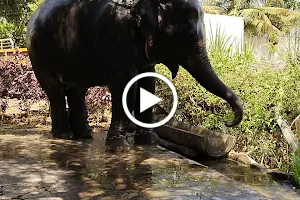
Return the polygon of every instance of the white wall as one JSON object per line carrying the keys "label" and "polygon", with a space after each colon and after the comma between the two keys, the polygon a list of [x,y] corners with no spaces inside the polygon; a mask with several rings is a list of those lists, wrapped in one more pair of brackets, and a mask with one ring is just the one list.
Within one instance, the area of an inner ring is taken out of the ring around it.
{"label": "white wall", "polygon": [[269,51],[268,46],[269,39],[267,35],[261,36],[250,36],[247,34],[245,34],[245,40],[253,45],[253,50],[255,55],[258,60],[263,60],[265,59],[269,61],[273,66],[278,67],[283,67],[285,66],[285,62],[282,56],[285,52],[295,53],[295,52],[300,50],[300,46],[299,42],[297,42],[300,35],[300,29],[298,28],[296,29],[292,29],[290,34],[288,35],[284,34],[278,37],[277,51],[271,54]]}
{"label": "white wall", "polygon": [[[245,35],[245,41],[251,41],[249,42],[253,43],[254,49],[255,54],[260,57],[269,56],[268,44],[269,40],[268,36],[267,35],[261,36],[253,36]],[[291,31],[290,35],[282,34],[278,39],[278,49],[280,49],[280,51],[288,51],[294,44],[293,42],[299,37],[300,33],[300,29],[299,28],[295,28],[290,30]]]}
{"label": "white wall", "polygon": [[204,22],[206,34],[207,47],[209,46],[209,42],[208,42],[211,38],[211,34],[214,38],[218,27],[219,26],[222,34],[223,30],[226,36],[227,37],[231,37],[228,45],[232,44],[236,47],[238,47],[240,53],[243,49],[244,39],[244,19],[241,17],[228,16],[222,15],[208,14],[204,14]]}

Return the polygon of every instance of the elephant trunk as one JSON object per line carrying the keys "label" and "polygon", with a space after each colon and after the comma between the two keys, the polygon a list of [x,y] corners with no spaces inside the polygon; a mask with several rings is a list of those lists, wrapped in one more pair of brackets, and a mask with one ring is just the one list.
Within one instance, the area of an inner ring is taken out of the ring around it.
{"label": "elephant trunk", "polygon": [[243,107],[241,102],[238,98],[236,94],[221,81],[216,74],[212,67],[206,52],[202,49],[196,57],[189,59],[188,63],[184,66],[195,79],[205,88],[210,92],[219,97],[227,101],[230,105],[235,115],[234,119],[230,121],[226,121],[225,124],[226,126],[231,127],[239,124],[243,117]]}

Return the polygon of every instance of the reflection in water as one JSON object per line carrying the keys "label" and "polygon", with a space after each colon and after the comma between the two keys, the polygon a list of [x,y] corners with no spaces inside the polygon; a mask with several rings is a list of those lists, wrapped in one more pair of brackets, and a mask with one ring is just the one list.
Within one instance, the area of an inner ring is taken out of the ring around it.
{"label": "reflection in water", "polygon": [[87,141],[82,144],[76,144],[76,142],[72,144],[56,144],[53,141],[50,148],[53,153],[50,154],[50,159],[56,162],[60,168],[74,171],[75,175],[79,179],[84,181],[82,191],[86,191],[83,193],[79,193],[79,197],[92,195],[95,199],[95,194],[98,194],[97,197],[114,196],[116,197],[121,195],[130,196],[130,198],[137,197],[141,197],[141,192],[150,186],[152,173],[151,166],[147,164],[142,164],[143,161],[149,158],[149,153],[144,152],[142,148],[135,148],[128,153],[116,154],[104,151],[104,140],[98,135],[92,142]]}
{"label": "reflection in water", "polygon": [[230,178],[239,182],[241,182],[248,185],[254,185],[258,184],[259,185],[266,184],[270,184],[275,181],[270,177],[270,176],[265,173],[258,170],[239,165],[235,162],[225,159],[221,159],[223,160],[204,160],[198,161],[205,165],[220,172]]}
{"label": "reflection in water", "polygon": [[275,196],[280,199],[286,198],[287,199],[300,199],[300,190],[295,190],[288,180],[282,181],[275,181],[271,176],[264,172],[254,169],[247,167],[239,165],[236,162],[225,159],[221,160],[206,160],[198,161],[204,164],[210,168],[215,170],[219,172],[236,181],[249,186],[263,194],[268,197]]}

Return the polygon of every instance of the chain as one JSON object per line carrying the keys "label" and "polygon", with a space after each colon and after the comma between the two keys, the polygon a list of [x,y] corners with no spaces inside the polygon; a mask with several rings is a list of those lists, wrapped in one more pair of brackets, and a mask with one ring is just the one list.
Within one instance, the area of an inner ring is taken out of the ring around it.
{"label": "chain", "polygon": [[129,137],[126,135],[120,135],[118,136],[114,136],[107,138],[109,137],[103,139],[107,140],[112,140],[125,139]]}
{"label": "chain", "polygon": [[143,131],[139,133],[135,134],[136,135],[146,135],[151,133],[152,131],[153,133],[153,129],[148,129],[150,130]]}
{"label": "chain", "polygon": [[125,139],[130,138],[135,136],[144,135],[150,134],[153,130],[154,129],[150,129],[146,131],[141,131],[140,133],[136,133],[136,131],[135,131],[132,133],[131,133],[124,135],[120,134],[119,136],[114,136],[107,138],[109,137],[104,138],[104,140],[112,140]]}

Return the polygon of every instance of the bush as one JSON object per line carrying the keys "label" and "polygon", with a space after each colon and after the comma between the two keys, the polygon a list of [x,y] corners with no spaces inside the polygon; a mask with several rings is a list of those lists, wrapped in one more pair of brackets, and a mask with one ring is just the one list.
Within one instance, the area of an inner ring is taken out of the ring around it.
{"label": "bush", "polygon": [[[10,99],[15,98],[21,100],[23,100],[24,104],[28,105],[28,102],[32,102],[48,98],[45,93],[40,86],[40,85],[35,76],[28,56],[25,56],[19,53],[14,55],[7,58],[3,57],[0,57],[0,98],[8,98]],[[110,93],[107,87],[94,87],[89,89],[87,93],[86,100],[88,106],[88,110],[92,117],[91,117],[94,122],[103,121],[103,116],[106,111],[110,109],[111,103],[111,98]],[[101,119],[96,118],[101,116]]]}
{"label": "bush", "polygon": [[0,21],[0,39],[8,38],[12,38],[14,42],[15,46],[21,47],[25,47],[26,27],[24,24],[15,24],[4,21]]}
{"label": "bush", "polygon": [[[254,58],[252,51],[247,47],[243,53],[231,55],[231,46],[226,50],[219,51],[217,50],[210,51],[209,56],[214,69],[222,81],[234,91],[243,102],[244,110],[244,117],[240,125],[234,128],[230,128],[224,127],[224,121],[234,116],[228,104],[220,98],[215,96],[199,85],[191,75],[184,69],[180,67],[179,73],[173,81],[178,93],[179,99],[178,109],[174,117],[178,120],[187,122],[193,125],[201,125],[207,128],[219,131],[225,131],[237,137],[237,142],[235,150],[239,151],[248,152],[256,160],[267,166],[274,168],[278,167],[284,170],[291,169],[291,156],[288,150],[288,146],[278,129],[277,121],[279,115],[291,122],[300,112],[300,98],[299,100],[300,88],[298,85],[300,81],[300,68],[296,65],[292,63],[288,63],[285,68],[275,68],[268,63],[257,62]],[[157,94],[165,99],[170,99],[162,105],[169,111],[172,98],[170,91],[166,92],[161,81],[157,81]],[[161,64],[156,66],[156,71],[166,76],[171,79],[171,74],[166,66]]]}
{"label": "bush", "polygon": [[300,187],[300,153],[299,149],[300,151],[300,147],[295,153],[293,156],[293,170],[295,183],[297,187]]}
{"label": "bush", "polygon": [[0,39],[7,38],[11,38],[13,36],[14,30],[14,25],[3,20],[2,22],[0,19]]}
{"label": "bush", "polygon": [[39,84],[36,79],[31,67],[30,61],[28,57],[18,53],[16,55],[6,58],[2,57],[0,60],[0,90],[1,98],[15,98],[23,100],[31,99],[32,100],[39,100],[45,98],[45,93],[41,89]]}
{"label": "bush", "polygon": [[1,5],[2,6],[0,12],[2,14],[0,17],[0,39],[5,38],[12,38],[15,44],[15,46],[21,47],[25,47],[26,29],[26,24],[34,11],[43,0],[35,0],[17,1],[13,0],[15,1],[10,1],[2,2]]}

